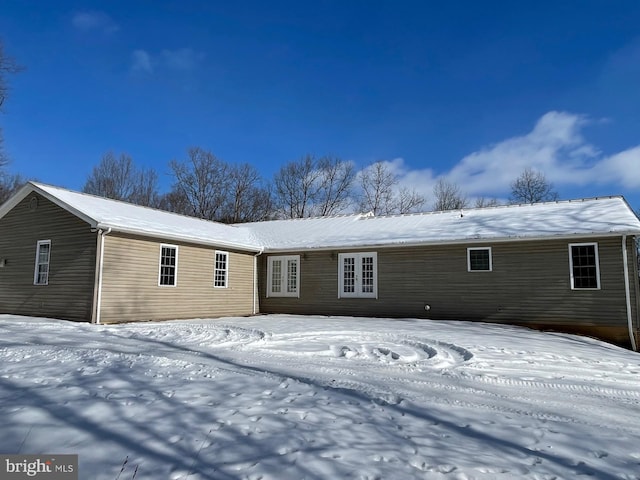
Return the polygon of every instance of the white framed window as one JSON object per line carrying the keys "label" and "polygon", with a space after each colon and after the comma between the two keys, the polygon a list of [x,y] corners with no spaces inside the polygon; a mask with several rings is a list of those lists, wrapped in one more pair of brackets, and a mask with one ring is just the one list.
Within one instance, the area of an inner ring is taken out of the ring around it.
{"label": "white framed window", "polygon": [[467,258],[468,272],[485,271],[492,271],[492,252],[491,247],[471,247],[467,249]]}
{"label": "white framed window", "polygon": [[343,253],[338,255],[338,271],[339,279],[338,298],[377,298],[377,252],[368,252],[364,253]]}
{"label": "white framed window", "polygon": [[178,253],[178,246],[165,244],[160,244],[159,276],[158,285],[161,286],[177,286]]}
{"label": "white framed window", "polygon": [[299,297],[300,285],[299,287],[300,277],[300,255],[288,255],[284,256],[268,256],[267,279],[267,297]]}
{"label": "white framed window", "polygon": [[571,289],[589,289],[593,290],[600,289],[600,275],[599,268],[598,243],[574,243],[569,245],[570,281]]}
{"label": "white framed window", "polygon": [[42,240],[37,242],[34,277],[34,285],[48,285],[51,245],[51,240]]}
{"label": "white framed window", "polygon": [[229,258],[228,252],[222,251],[215,251],[214,270],[214,288],[227,288],[228,284]]}

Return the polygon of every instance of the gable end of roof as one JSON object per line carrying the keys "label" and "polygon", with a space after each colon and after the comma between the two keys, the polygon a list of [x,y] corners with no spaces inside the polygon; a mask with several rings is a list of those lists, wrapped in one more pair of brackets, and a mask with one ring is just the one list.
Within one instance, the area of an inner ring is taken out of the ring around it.
{"label": "gable end of roof", "polygon": [[89,224],[92,228],[96,228],[98,221],[75,209],[55,196],[50,194],[45,190],[36,182],[29,181],[22,187],[10,198],[6,202],[0,206],[0,219],[6,215],[21,202],[31,194],[36,193],[50,201],[56,205]]}

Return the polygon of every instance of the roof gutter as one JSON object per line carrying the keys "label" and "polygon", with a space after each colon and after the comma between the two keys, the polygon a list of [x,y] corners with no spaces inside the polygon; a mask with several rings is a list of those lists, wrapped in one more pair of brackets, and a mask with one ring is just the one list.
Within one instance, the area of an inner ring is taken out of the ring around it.
{"label": "roof gutter", "polygon": [[97,324],[101,324],[101,308],[102,294],[103,276],[104,254],[105,237],[113,230],[109,227],[106,231],[101,229],[98,230],[98,248],[99,252],[97,254],[98,262],[96,275],[97,275],[95,299],[96,299],[95,313],[92,319],[92,323]]}
{"label": "roof gutter", "polygon": [[627,240],[627,235],[622,235],[622,244],[623,266],[624,276],[625,292],[626,302],[627,318],[628,328],[631,345],[633,351],[638,351],[633,330],[633,324],[630,294],[629,274],[628,263]]}
{"label": "roof gutter", "polygon": [[312,247],[298,247],[294,245],[283,247],[267,248],[263,248],[264,252],[269,253],[279,253],[313,251],[343,251],[367,249],[376,249],[441,246],[475,244],[490,244],[514,242],[539,241],[569,240],[573,241],[582,238],[588,239],[597,238],[615,238],[621,235],[638,235],[640,232],[634,232],[587,233],[579,233],[566,235],[548,236],[514,237],[494,237],[496,238],[484,237],[480,238],[472,237],[460,239],[447,239],[435,241],[419,241],[388,243],[382,244],[370,243],[366,243],[347,245],[340,245]]}

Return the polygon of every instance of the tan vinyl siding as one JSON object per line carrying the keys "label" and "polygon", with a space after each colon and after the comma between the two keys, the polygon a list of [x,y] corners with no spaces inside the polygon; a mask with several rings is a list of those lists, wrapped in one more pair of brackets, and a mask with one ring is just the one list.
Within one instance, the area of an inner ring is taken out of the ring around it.
{"label": "tan vinyl siding", "polygon": [[[338,252],[320,251],[301,254],[300,277],[300,298],[265,298],[262,287],[266,279],[266,253],[262,258],[260,310],[265,313],[286,313],[378,316],[473,320],[541,326],[591,325],[625,329],[627,323],[621,241],[620,237],[563,241],[528,241],[420,247],[384,248],[376,250],[378,262],[378,299],[354,298],[338,298]],[[571,290],[568,245],[575,242],[594,242],[598,244],[601,290]],[[468,272],[467,247],[492,247],[492,271]],[[632,287],[633,316],[637,318],[636,288]],[[629,256],[631,272],[633,256]]]}
{"label": "tan vinyl siding", "polygon": [[[0,259],[5,259],[6,265],[0,268],[0,312],[25,315],[53,317],[74,320],[89,321],[91,317],[95,271],[96,233],[92,233],[88,224],[36,193],[26,197],[0,220]],[[48,285],[34,285],[35,260],[37,244],[41,240],[51,240],[51,246]],[[32,197],[37,199],[37,208],[31,208]]]}
{"label": "tan vinyl siding", "polygon": [[[101,317],[103,324],[128,321],[179,319],[203,317],[216,317],[232,315],[248,315],[253,313],[253,255],[220,248],[201,246],[120,234],[114,232],[105,237]],[[178,246],[177,286],[158,286],[160,250],[160,244]],[[214,263],[216,250],[229,252],[228,288],[214,288]]]}

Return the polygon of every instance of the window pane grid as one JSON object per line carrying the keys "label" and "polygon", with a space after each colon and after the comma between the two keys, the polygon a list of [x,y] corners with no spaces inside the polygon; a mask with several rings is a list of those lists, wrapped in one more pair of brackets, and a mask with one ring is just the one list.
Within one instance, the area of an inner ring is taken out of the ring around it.
{"label": "window pane grid", "polygon": [[215,256],[214,277],[214,287],[226,287],[227,285],[228,261],[228,257],[227,253],[223,252],[216,252]]}
{"label": "window pane grid", "polygon": [[37,284],[46,284],[48,281],[48,275],[49,269],[47,264],[42,264],[38,266]]}
{"label": "window pane grid", "polygon": [[272,264],[272,289],[271,287],[272,292],[279,293],[282,291],[281,278],[282,280],[282,261],[278,260],[274,260]]}
{"label": "window pane grid", "polygon": [[292,293],[297,293],[297,260],[288,260],[287,265],[288,274],[287,279],[287,292]]}
{"label": "window pane grid", "polygon": [[572,262],[573,288],[589,288],[593,289],[598,288],[598,276],[596,252],[595,245],[575,245],[571,247]]}
{"label": "window pane grid", "polygon": [[177,251],[176,247],[161,246],[160,273],[160,277],[159,281],[160,285],[175,286],[176,282],[176,271]]}
{"label": "window pane grid", "polygon": [[487,271],[491,270],[490,261],[490,249],[469,249],[469,269],[472,271]]}
{"label": "window pane grid", "polygon": [[343,291],[346,293],[355,293],[355,258],[351,257],[345,257],[343,264]]}
{"label": "window pane grid", "polygon": [[374,293],[374,265],[372,257],[362,257],[362,278],[361,287],[363,293]]}

